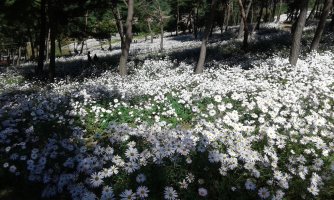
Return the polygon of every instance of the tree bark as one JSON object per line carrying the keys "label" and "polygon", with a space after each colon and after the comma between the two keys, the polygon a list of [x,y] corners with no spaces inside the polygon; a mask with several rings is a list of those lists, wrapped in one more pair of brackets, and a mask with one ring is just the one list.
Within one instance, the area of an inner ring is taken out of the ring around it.
{"label": "tree bark", "polygon": [[59,37],[58,39],[57,42],[58,40],[58,45],[60,56],[62,56],[62,49],[61,44],[61,40]]}
{"label": "tree bark", "polygon": [[[242,18],[240,22],[239,32],[238,34],[238,38],[241,38],[244,34],[244,27],[245,29],[244,24],[244,19]],[[247,20],[250,10],[252,4],[252,0],[249,0],[246,10],[246,20]]]}
{"label": "tree bark", "polygon": [[266,24],[269,20],[270,15],[269,10],[269,4],[268,0],[264,1],[267,2],[265,4],[265,8],[266,12],[264,17],[264,21]]}
{"label": "tree bark", "polygon": [[315,35],[311,44],[310,51],[317,50],[319,46],[320,41],[325,27],[327,18],[331,9],[333,4],[333,0],[325,0],[324,8],[322,12],[321,17],[316,30]]}
{"label": "tree bark", "polygon": [[261,20],[263,15],[263,11],[265,7],[265,4],[262,0],[261,5],[261,6],[259,14],[257,21],[256,28],[254,29],[259,30],[260,28]]}
{"label": "tree bark", "polygon": [[39,52],[38,65],[36,69],[36,73],[37,75],[41,75],[43,73],[44,61],[45,42],[46,30],[46,0],[41,0],[40,14],[41,20],[40,28],[39,43]]}
{"label": "tree bark", "polygon": [[[240,9],[241,16],[244,24],[244,36],[243,45],[243,49],[247,51],[248,47],[248,35],[249,35],[247,19],[246,13],[244,8],[242,0],[238,0],[239,5]],[[250,1],[249,8],[250,8],[251,3]]]}
{"label": "tree bark", "polygon": [[193,26],[193,30],[194,38],[197,39],[198,37],[198,9],[197,4],[194,9],[193,18],[193,23],[192,21]]}
{"label": "tree bark", "polygon": [[221,22],[220,27],[221,25],[221,36],[223,34],[224,30],[224,25],[226,12],[227,6],[224,0],[222,2],[222,9],[223,7],[222,12],[222,18],[220,22]]}
{"label": "tree bark", "polygon": [[163,13],[161,9],[160,5],[158,1],[156,1],[158,5],[159,18],[160,22],[160,52],[163,52],[164,32],[164,24]]}
{"label": "tree bark", "polygon": [[150,38],[152,44],[153,42],[153,32],[151,28],[151,18],[148,18],[147,20],[148,26],[150,33]]}
{"label": "tree bark", "polygon": [[226,24],[225,31],[229,30],[228,29],[230,20],[231,10],[230,3],[227,3],[227,13],[226,22],[225,26]]}
{"label": "tree bark", "polygon": [[301,45],[301,41],[303,30],[306,20],[308,8],[308,1],[310,0],[304,0],[300,2],[300,13],[294,27],[295,27],[293,32],[292,45],[291,47],[289,60],[291,65],[295,66],[297,63],[298,58],[300,51]]}
{"label": "tree bark", "polygon": [[20,64],[21,58],[21,46],[19,46],[18,51],[18,55],[17,66],[20,66],[21,62]]}
{"label": "tree bark", "polygon": [[207,44],[211,28],[212,27],[215,14],[215,10],[218,0],[212,0],[211,5],[211,11],[210,16],[206,23],[207,23],[206,26],[204,35],[202,41],[201,49],[199,58],[195,72],[197,74],[202,73],[204,70],[204,64],[206,56]]}
{"label": "tree bark", "polygon": [[278,11],[276,23],[278,23],[280,20],[282,9],[282,4],[283,4],[282,0],[280,0],[279,9]]}
{"label": "tree bark", "polygon": [[35,58],[35,51],[33,37],[31,33],[31,31],[32,30],[28,29],[29,41],[30,42],[31,56],[29,59],[34,60]]}
{"label": "tree bark", "polygon": [[332,13],[332,17],[330,25],[330,29],[333,33],[334,31],[334,10]]}
{"label": "tree bark", "polygon": [[276,12],[277,6],[277,1],[279,0],[273,0],[273,7],[272,11],[271,15],[272,13],[271,17],[271,21],[275,21]]}
{"label": "tree bark", "polygon": [[131,45],[133,35],[132,34],[132,25],[134,10],[134,0],[128,0],[128,8],[126,24],[126,31],[125,38],[123,35],[123,40],[121,41],[121,45],[122,51],[119,64],[119,74],[123,77],[127,75],[128,71],[126,66],[130,48],[130,43]]}
{"label": "tree bark", "polygon": [[49,82],[54,82],[55,72],[55,58],[56,42],[55,44],[56,36],[56,27],[57,27],[56,23],[56,19],[54,7],[53,7],[54,5],[49,4],[49,11],[50,29],[50,54],[49,73]]}
{"label": "tree bark", "polygon": [[179,28],[180,15],[179,10],[179,0],[177,0],[177,9],[176,24],[176,36],[178,36]]}
{"label": "tree bark", "polygon": [[50,49],[50,27],[48,31],[48,36],[45,43],[46,43],[46,62],[49,62],[49,57],[50,51],[49,53]]}
{"label": "tree bark", "polygon": [[316,0],[314,5],[307,19],[307,21],[308,21],[314,18],[315,12],[317,7],[319,3],[319,0]]}

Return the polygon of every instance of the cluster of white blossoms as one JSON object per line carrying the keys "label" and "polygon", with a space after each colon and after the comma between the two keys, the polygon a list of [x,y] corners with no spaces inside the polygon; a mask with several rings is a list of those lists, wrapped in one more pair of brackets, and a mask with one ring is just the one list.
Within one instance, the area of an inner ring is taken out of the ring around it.
{"label": "cluster of white blossoms", "polygon": [[[286,59],[278,57],[253,62],[254,69],[246,71],[235,66],[229,69],[210,69],[199,75],[194,75],[192,66],[168,60],[148,60],[136,68],[134,73],[125,78],[121,78],[116,74],[108,72],[99,77],[68,83],[61,81],[45,87],[32,82],[15,82],[5,85],[4,76],[0,77],[0,82],[4,87],[0,96],[0,136],[1,166],[16,175],[24,175],[29,181],[44,183],[43,197],[49,197],[67,191],[73,199],[182,199],[191,194],[195,197],[202,198],[220,194],[217,188],[223,189],[220,193],[249,191],[261,199],[281,199],[294,192],[295,187],[301,188],[301,197],[317,196],[333,174],[334,128],[334,55],[330,51],[320,54],[312,54],[304,60],[300,60],[296,67],[291,67]],[[214,183],[225,180],[231,184],[226,187],[219,187]]]}

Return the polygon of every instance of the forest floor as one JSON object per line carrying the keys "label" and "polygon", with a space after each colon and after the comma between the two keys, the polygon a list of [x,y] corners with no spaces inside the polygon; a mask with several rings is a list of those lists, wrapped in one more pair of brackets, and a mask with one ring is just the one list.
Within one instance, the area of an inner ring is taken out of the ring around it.
{"label": "forest floor", "polygon": [[140,41],[132,45],[129,65],[130,73],[125,79],[118,76],[116,67],[119,55],[119,45],[114,45],[112,51],[97,49],[98,45],[92,45],[88,50],[100,57],[96,63],[88,64],[87,55],[57,58],[57,81],[49,85],[34,79],[32,72],[35,63],[27,63],[20,67],[1,69],[0,80],[0,199],[39,199],[43,196],[58,199],[111,199],[126,195],[140,198],[141,192],[148,193],[149,199],[162,199],[165,194],[177,195],[179,199],[204,199],[198,191],[207,192],[206,199],[317,199],[325,200],[334,198],[334,95],[334,33],[325,32],[319,53],[307,53],[313,34],[312,25],[305,30],[302,42],[302,54],[296,67],[290,67],[288,60],[291,34],[275,24],[267,24],[252,35],[249,52],[244,52],[241,47],[242,41],[235,38],[237,27],[221,34],[215,32],[209,43],[205,73],[195,76],[193,70],[197,60],[201,41],[193,39],[191,35],[183,35],[165,38],[164,53],[159,52],[159,39],[155,39],[153,43]]}

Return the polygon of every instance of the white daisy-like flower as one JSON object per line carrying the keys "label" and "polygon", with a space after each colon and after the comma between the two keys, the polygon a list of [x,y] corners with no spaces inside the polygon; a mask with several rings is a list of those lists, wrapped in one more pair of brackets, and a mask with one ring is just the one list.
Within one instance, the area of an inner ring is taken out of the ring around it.
{"label": "white daisy-like flower", "polygon": [[139,186],[137,189],[136,194],[141,198],[147,198],[148,196],[149,191],[147,187],[145,186]]}
{"label": "white daisy-like flower", "polygon": [[247,179],[245,183],[245,188],[248,190],[255,190],[256,188],[256,186],[251,180]]}
{"label": "white daisy-like flower", "polygon": [[164,199],[169,200],[176,200],[178,198],[178,194],[177,193],[173,188],[174,187],[165,187],[164,194]]}
{"label": "white daisy-like flower", "polygon": [[180,182],[179,182],[181,190],[182,189],[187,189],[188,188],[188,184],[186,180],[185,179],[183,180]]}
{"label": "white daisy-like flower", "polygon": [[214,101],[218,103],[220,103],[222,101],[222,97],[219,95],[215,95],[214,97]]}
{"label": "white daisy-like flower", "polygon": [[131,191],[133,190],[126,190],[124,191],[120,194],[121,200],[135,200],[136,198],[136,194]]}
{"label": "white daisy-like flower", "polygon": [[206,189],[202,187],[198,189],[198,194],[203,197],[207,196],[208,194],[208,193],[207,189]]}
{"label": "white daisy-like flower", "polygon": [[109,200],[114,199],[115,196],[114,195],[113,188],[109,186],[105,186],[102,191],[102,194],[101,199]]}
{"label": "white daisy-like flower", "polygon": [[220,104],[219,106],[218,104],[218,109],[220,112],[224,112],[226,109],[225,105],[224,104]]}
{"label": "white daisy-like flower", "polygon": [[101,173],[96,173],[96,172],[92,174],[90,179],[89,181],[92,187],[98,187],[103,183],[103,179],[102,179],[103,177]]}
{"label": "white daisy-like flower", "polygon": [[131,148],[131,147],[127,149],[125,153],[125,155],[130,161],[134,161],[138,160],[139,156],[138,151],[136,148]]}
{"label": "white daisy-like flower", "polygon": [[209,113],[210,116],[212,117],[216,115],[216,111],[214,110],[210,110]]}
{"label": "white daisy-like flower", "polygon": [[142,183],[146,181],[146,176],[145,175],[141,173],[142,174],[138,174],[136,178],[137,183]]}
{"label": "white daisy-like flower", "polygon": [[270,196],[270,193],[268,189],[264,187],[260,188],[258,191],[258,195],[261,197],[259,198],[266,199]]}

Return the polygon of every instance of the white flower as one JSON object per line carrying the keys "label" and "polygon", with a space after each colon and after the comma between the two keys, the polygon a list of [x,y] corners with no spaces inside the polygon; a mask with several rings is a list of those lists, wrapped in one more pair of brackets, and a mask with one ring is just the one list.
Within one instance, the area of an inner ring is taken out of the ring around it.
{"label": "white flower", "polygon": [[180,182],[179,182],[181,190],[182,189],[187,189],[188,188],[188,184],[186,180],[185,179],[183,180]]}
{"label": "white flower", "polygon": [[220,103],[222,101],[222,97],[220,95],[216,95],[215,94],[214,99],[217,103]]}
{"label": "white flower", "polygon": [[136,148],[131,148],[131,147],[127,149],[125,153],[126,157],[131,161],[135,161],[138,160],[139,156],[138,151]]}
{"label": "white flower", "polygon": [[226,110],[226,106],[225,108],[224,104],[220,104],[219,106],[218,104],[218,109],[220,112],[224,112]]}
{"label": "white flower", "polygon": [[270,196],[269,190],[267,188],[263,187],[258,190],[258,195],[261,197],[259,198],[266,199]]}
{"label": "white flower", "polygon": [[106,186],[105,186],[102,191],[102,194],[101,199],[105,200],[109,200],[114,199],[114,193],[112,187]]}
{"label": "white flower", "polygon": [[201,188],[198,189],[198,194],[203,197],[207,196],[208,192],[207,189],[201,187]]}
{"label": "white flower", "polygon": [[306,189],[313,195],[316,196],[319,194],[319,190],[316,186],[312,185],[311,186]]}
{"label": "white flower", "polygon": [[216,111],[214,110],[210,110],[209,113],[210,116],[212,117],[216,115]]}
{"label": "white flower", "polygon": [[169,200],[174,200],[178,198],[178,195],[176,191],[171,187],[165,187],[164,194],[164,199]]}
{"label": "white flower", "polygon": [[96,173],[96,172],[92,174],[90,180],[90,184],[94,187],[99,187],[103,182],[102,178],[103,178],[102,174],[100,173]]}
{"label": "white flower", "polygon": [[146,176],[145,175],[141,173],[142,174],[138,174],[136,178],[137,183],[142,183],[146,181]]}
{"label": "white flower", "polygon": [[149,190],[148,189],[146,186],[139,186],[137,189],[136,193],[140,198],[144,198],[148,197]]}
{"label": "white flower", "polygon": [[256,186],[251,180],[247,179],[247,181],[245,183],[245,188],[248,190],[255,190],[256,188]]}
{"label": "white flower", "polygon": [[135,192],[134,194],[132,191],[133,190],[126,190],[124,191],[120,194],[121,200],[135,200],[136,198]]}
{"label": "white flower", "polygon": [[137,163],[133,162],[129,162],[125,164],[125,168],[126,172],[130,174],[131,173],[132,173],[140,168],[140,167]]}

